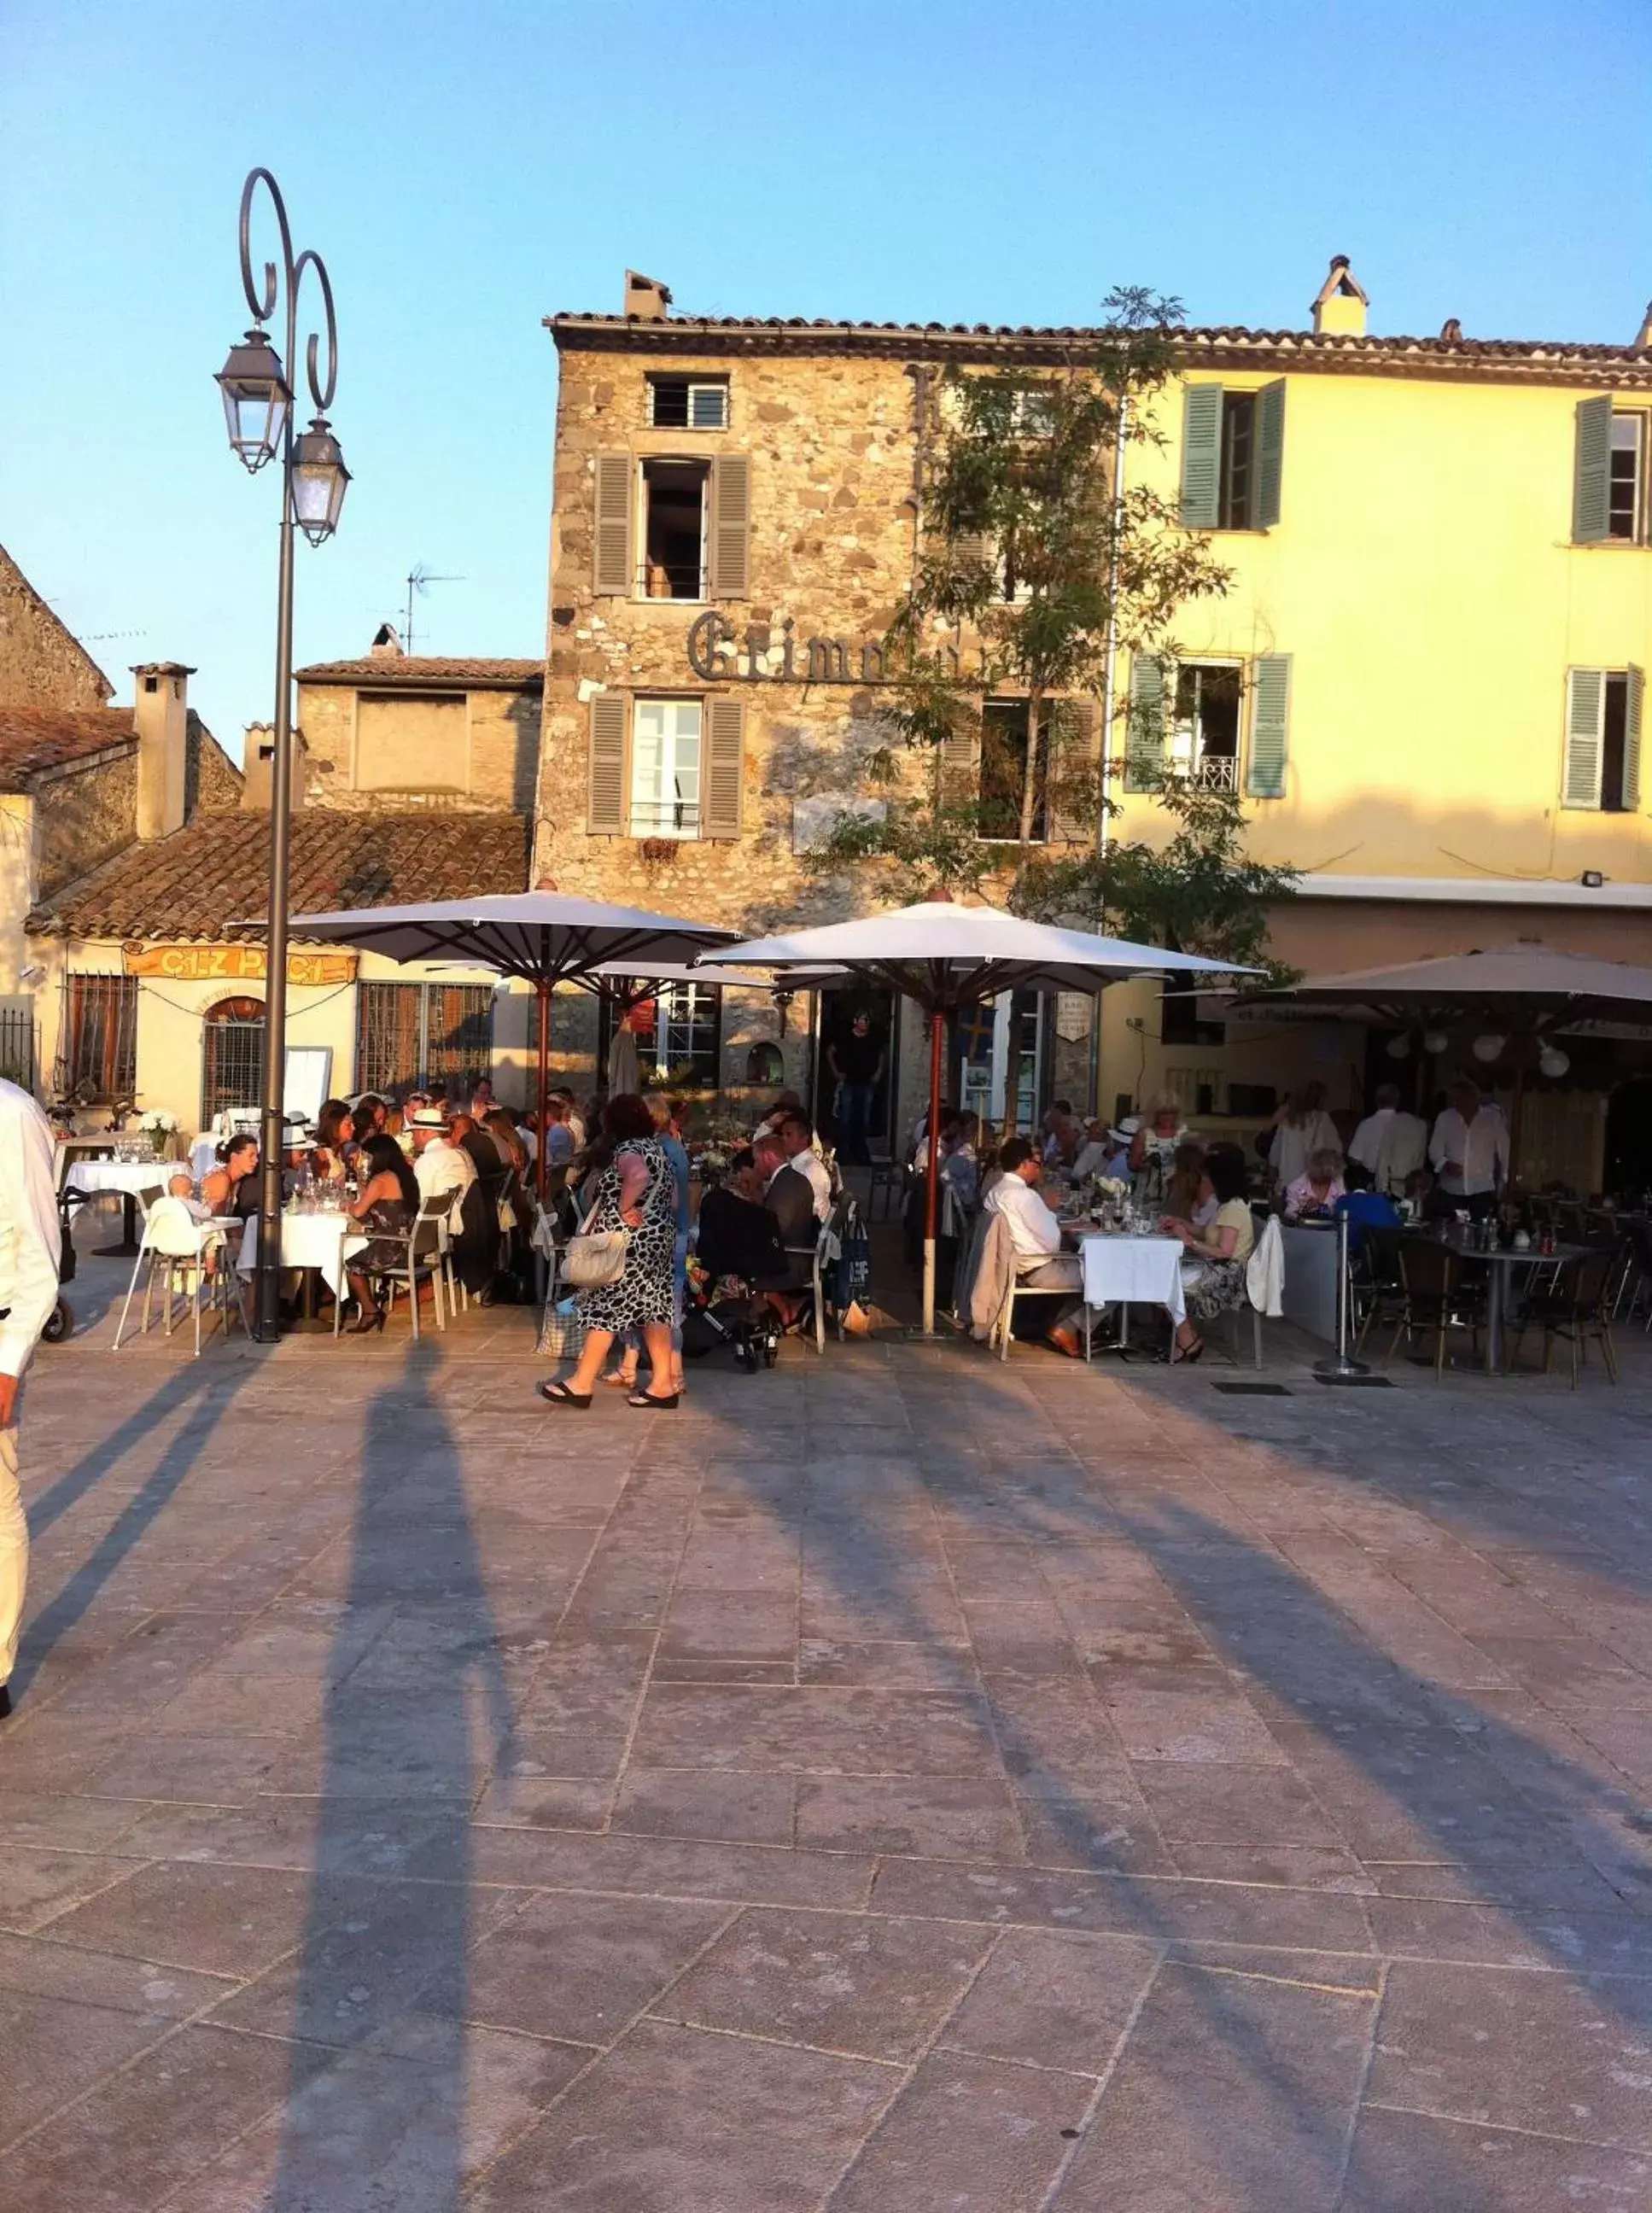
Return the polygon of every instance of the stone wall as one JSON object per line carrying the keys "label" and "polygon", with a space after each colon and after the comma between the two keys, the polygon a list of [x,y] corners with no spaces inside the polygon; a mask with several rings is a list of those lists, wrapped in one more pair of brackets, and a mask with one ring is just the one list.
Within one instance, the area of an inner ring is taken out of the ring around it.
{"label": "stone wall", "polygon": [[[794,666],[802,670],[804,641],[813,636],[850,640],[856,669],[862,642],[881,639],[910,576],[913,553],[914,389],[901,363],[848,356],[671,356],[582,351],[564,344],[560,365],[549,647],[535,876],[551,875],[561,889],[633,901],[754,931],[785,922],[827,919],[852,910],[851,887],[817,880],[794,857],[794,802],[855,796],[864,789],[863,755],[881,740],[872,687],[807,681],[709,684],[692,671],[686,643],[702,604],[596,594],[592,588],[595,458],[600,452],[671,457],[749,456],[751,481],[748,596],[715,603],[741,648],[753,631],[771,669],[780,668],[783,622],[793,623]],[[745,702],[742,834],[738,840],[643,840],[587,832],[588,699],[600,689],[692,696],[725,692]],[[710,433],[647,428],[649,370],[728,378],[729,429]]]}
{"label": "stone wall", "polygon": [[196,814],[232,811],[239,806],[244,778],[193,710],[189,715],[186,743],[186,818],[192,820]]}
{"label": "stone wall", "polygon": [[55,893],[132,843],[137,803],[137,762],[134,754],[125,758],[42,781],[35,794],[35,899],[48,902]]}
{"label": "stone wall", "polygon": [[28,582],[4,550],[0,547],[0,705],[57,706],[70,709],[98,708],[113,697],[113,686]]}
{"label": "stone wall", "polygon": [[[343,811],[378,811],[387,806],[528,814],[533,806],[540,736],[540,704],[538,688],[516,692],[488,689],[444,695],[459,711],[460,730],[448,749],[438,786],[420,749],[434,693],[410,692],[403,703],[393,690],[363,686],[371,711],[373,759],[357,759],[357,689],[352,686],[312,684],[299,687],[299,722],[308,749],[304,804]],[[407,725],[410,783],[398,783],[383,745],[404,705]]]}

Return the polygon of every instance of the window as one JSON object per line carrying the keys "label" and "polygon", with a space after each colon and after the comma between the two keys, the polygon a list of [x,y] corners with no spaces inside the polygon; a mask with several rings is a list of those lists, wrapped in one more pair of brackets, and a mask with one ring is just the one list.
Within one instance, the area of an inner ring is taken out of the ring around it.
{"label": "window", "polygon": [[357,1090],[387,1093],[428,1082],[456,1081],[468,1087],[491,1070],[492,987],[390,982],[363,982],[357,986],[356,1082]]}
{"label": "window", "polygon": [[653,376],[649,379],[649,424],[654,427],[703,430],[726,430],[728,421],[728,387],[726,380],[691,378],[685,376]]}
{"label": "window", "polygon": [[1562,804],[1569,808],[1618,813],[1639,811],[1639,771],[1644,687],[1643,671],[1632,665],[1625,669],[1572,668],[1568,674]]}
{"label": "window", "polygon": [[1645,418],[1643,414],[1614,412],[1611,419],[1606,536],[1614,540],[1641,543],[1646,536],[1643,521]]}
{"label": "window", "polygon": [[230,1109],[257,1109],[261,1095],[265,1031],[265,1003],[256,997],[242,996],[220,1000],[207,1009],[203,1017],[203,1064],[202,1128],[210,1127],[216,1117]]}
{"label": "window", "polygon": [[[1028,759],[1029,704],[1028,701],[988,701],[984,710],[978,791],[978,836],[982,839],[1019,839],[1022,802]],[[1040,713],[1033,771],[1035,783],[1035,799],[1031,836],[1035,843],[1047,840],[1047,794],[1051,710],[1046,702]]]}
{"label": "window", "polygon": [[136,1089],[136,1035],[139,988],[137,978],[111,975],[72,974],[69,977],[68,1033],[64,1055],[64,1088],[70,1094],[78,1091],[100,1103],[132,1096]]}
{"label": "window", "polygon": [[638,698],[633,708],[630,796],[629,834],[635,838],[693,838],[700,835],[702,705],[698,699]]}
{"label": "window", "polygon": [[680,982],[663,986],[656,1000],[652,1064],[657,1080],[668,1079],[716,1089],[719,1078],[721,991],[714,986]]}
{"label": "window", "polygon": [[637,586],[648,598],[699,600],[706,596],[706,547],[707,497],[710,471],[709,463],[649,460],[642,464],[643,511],[643,558]]}
{"label": "window", "polygon": [[1267,529],[1279,524],[1282,509],[1285,383],[1283,379],[1254,389],[1237,391],[1204,382],[1185,386],[1180,483],[1180,516],[1185,526],[1202,529]]}
{"label": "window", "polygon": [[1173,771],[1200,789],[1221,791],[1239,790],[1241,671],[1238,662],[1185,662],[1178,665],[1171,750]]}

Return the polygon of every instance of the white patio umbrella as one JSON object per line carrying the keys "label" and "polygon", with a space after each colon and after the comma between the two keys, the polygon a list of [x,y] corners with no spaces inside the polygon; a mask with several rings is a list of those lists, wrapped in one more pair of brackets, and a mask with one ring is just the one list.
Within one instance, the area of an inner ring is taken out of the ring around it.
{"label": "white patio umbrella", "polygon": [[[632,974],[686,962],[698,951],[733,938],[729,930],[544,890],[403,906],[369,907],[290,918],[290,931],[295,938],[343,943],[378,952],[396,961],[445,959],[521,978],[533,985],[539,1003],[538,1098],[542,1132],[548,1091],[549,1001],[555,985],[566,980],[594,991],[600,989],[602,964],[620,963]],[[541,1192],[546,1169],[543,1143],[538,1155]]]}
{"label": "white patio umbrella", "polygon": [[937,1127],[947,1015],[1013,988],[1096,993],[1107,984],[1137,977],[1173,973],[1253,973],[1231,964],[1034,922],[987,905],[963,905],[942,893],[901,910],[707,951],[696,964],[709,972],[728,964],[808,971],[831,967],[873,974],[924,1008],[930,1017],[930,1130],[924,1270],[924,1331],[933,1334],[938,1182]]}

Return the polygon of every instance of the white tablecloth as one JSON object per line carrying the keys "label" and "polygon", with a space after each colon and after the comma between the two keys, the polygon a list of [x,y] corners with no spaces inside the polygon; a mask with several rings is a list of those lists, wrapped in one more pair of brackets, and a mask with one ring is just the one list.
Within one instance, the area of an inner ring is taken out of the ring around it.
{"label": "white tablecloth", "polygon": [[1085,1304],[1095,1308],[1123,1302],[1161,1306],[1178,1324],[1186,1318],[1180,1265],[1184,1248],[1179,1240],[1155,1236],[1131,1236],[1091,1232],[1082,1235],[1081,1253]]}
{"label": "white tablecloth", "polygon": [[[341,1211],[314,1214],[283,1213],[281,1256],[283,1269],[317,1268],[336,1297],[339,1294],[344,1260],[363,1248],[369,1241]],[[259,1218],[253,1216],[246,1222],[237,1267],[240,1275],[250,1277],[255,1270],[258,1246]]]}
{"label": "white tablecloth", "polygon": [[90,1160],[70,1159],[61,1180],[86,1193],[113,1192],[136,1194],[143,1190],[164,1191],[169,1179],[186,1165],[177,1161],[155,1161],[142,1162],[119,1161],[107,1158]]}

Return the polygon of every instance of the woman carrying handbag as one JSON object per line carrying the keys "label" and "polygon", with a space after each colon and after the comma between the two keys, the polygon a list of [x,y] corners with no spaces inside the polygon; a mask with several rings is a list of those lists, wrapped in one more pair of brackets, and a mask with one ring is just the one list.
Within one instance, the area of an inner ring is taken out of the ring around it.
{"label": "woman carrying handbag", "polygon": [[[594,1164],[597,1170],[594,1204],[564,1257],[564,1277],[573,1285],[586,1338],[578,1364],[568,1380],[541,1382],[539,1394],[550,1405],[588,1410],[611,1344],[630,1329],[642,1331],[655,1385],[671,1377],[676,1200],[674,1178],[646,1103],[636,1094],[621,1094],[607,1100]],[[661,1410],[676,1407],[680,1393],[649,1388],[630,1393],[628,1405]]]}

